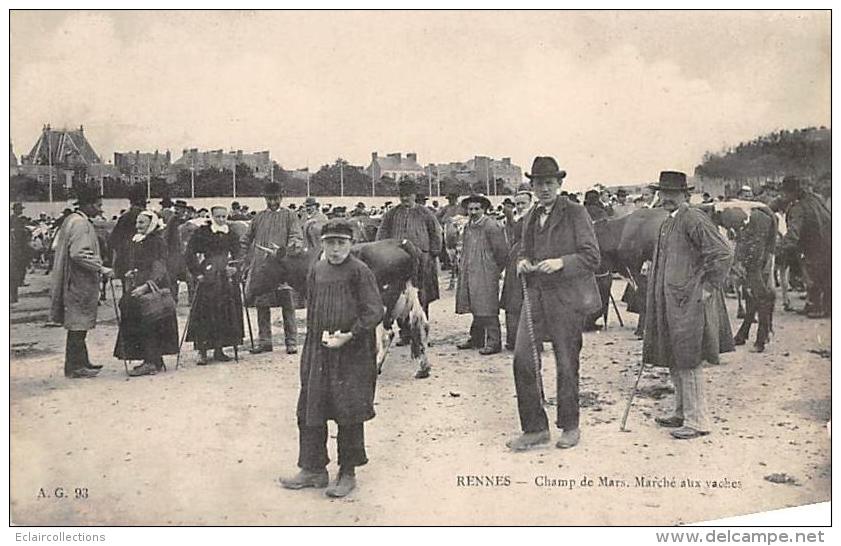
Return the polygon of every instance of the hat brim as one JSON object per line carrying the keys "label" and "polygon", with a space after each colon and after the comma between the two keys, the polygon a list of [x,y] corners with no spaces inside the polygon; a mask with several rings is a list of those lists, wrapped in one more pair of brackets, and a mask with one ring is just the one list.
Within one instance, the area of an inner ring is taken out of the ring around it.
{"label": "hat brim", "polygon": [[477,202],[483,205],[485,209],[491,208],[492,204],[490,200],[485,197],[467,197],[460,202],[460,207],[466,209],[467,205],[472,202]]}
{"label": "hat brim", "polygon": [[688,186],[679,188],[671,187],[663,187],[658,184],[651,184],[647,187],[650,189],[657,190],[663,190],[670,191],[668,190],[677,191],[689,191],[693,190],[696,186]]}
{"label": "hat brim", "polygon": [[565,170],[561,170],[553,173],[543,173],[537,174],[525,173],[525,176],[531,180],[539,179],[544,178],[556,178],[561,179],[565,178],[566,174],[567,174]]}

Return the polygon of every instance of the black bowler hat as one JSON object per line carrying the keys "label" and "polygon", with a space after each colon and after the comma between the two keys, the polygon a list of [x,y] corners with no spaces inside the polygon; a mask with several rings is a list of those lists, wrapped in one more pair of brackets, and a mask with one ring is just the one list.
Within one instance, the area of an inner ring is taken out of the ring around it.
{"label": "black bowler hat", "polygon": [[175,200],[174,205],[177,208],[187,208],[187,202],[184,200]]}
{"label": "black bowler hat", "polygon": [[322,228],[321,237],[322,240],[330,238],[339,238],[353,240],[353,229],[349,221],[341,218],[334,218],[326,222]]}
{"label": "black bowler hat", "polygon": [[692,186],[688,186],[686,174],[678,171],[661,171],[658,183],[649,185],[649,188],[656,190],[677,191],[689,191],[695,188]]}
{"label": "black bowler hat", "polygon": [[566,176],[566,171],[560,169],[555,159],[549,156],[536,156],[533,162],[531,173],[526,173],[526,177],[530,179],[535,179],[553,177],[557,178],[560,180]]}
{"label": "black bowler hat", "polygon": [[481,204],[485,210],[489,209],[491,206],[491,202],[487,197],[482,194],[472,194],[462,199],[460,204],[461,208],[466,209],[468,204],[472,202],[476,202]]}

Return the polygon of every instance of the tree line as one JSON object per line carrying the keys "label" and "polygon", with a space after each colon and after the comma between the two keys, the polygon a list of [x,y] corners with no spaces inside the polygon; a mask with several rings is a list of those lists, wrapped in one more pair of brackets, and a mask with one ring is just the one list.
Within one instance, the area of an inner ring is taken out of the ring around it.
{"label": "tree line", "polygon": [[[321,166],[317,171],[309,175],[309,192],[306,178],[293,171],[288,171],[274,163],[273,179],[281,185],[284,195],[291,197],[344,195],[351,196],[398,196],[399,181],[389,177],[383,177],[372,186],[371,177],[358,167],[352,165],[339,157],[335,162]],[[152,176],[149,181],[151,198],[190,198],[195,191],[195,197],[210,197],[233,196],[234,173],[228,168],[207,168],[192,173],[187,169],[179,170],[174,181],[170,182],[164,176]],[[15,201],[47,201],[49,196],[48,182],[22,175],[10,176],[10,200]],[[236,169],[236,193],[237,197],[260,196],[271,177],[257,178],[247,164],[237,164]],[[132,182],[121,178],[107,177],[102,179],[103,198],[127,198],[135,184],[147,185],[147,181]],[[473,191],[485,193],[485,183],[472,183],[449,176],[440,179],[440,191],[442,195],[451,189],[465,196]],[[425,174],[416,178],[419,193],[438,195],[439,180]],[[83,184],[99,184],[99,180],[88,177],[84,165],[74,167],[72,186]],[[64,187],[63,183],[53,183],[53,199],[57,201],[72,198],[72,189]],[[497,185],[500,194],[511,192],[501,182]]]}
{"label": "tree line", "polygon": [[695,169],[695,176],[738,181],[763,180],[777,182],[787,175],[798,175],[810,180],[814,189],[825,194],[830,191],[831,181],[831,129],[824,127],[809,127],[801,129],[777,131],[761,136],[718,153],[706,152],[702,161]]}

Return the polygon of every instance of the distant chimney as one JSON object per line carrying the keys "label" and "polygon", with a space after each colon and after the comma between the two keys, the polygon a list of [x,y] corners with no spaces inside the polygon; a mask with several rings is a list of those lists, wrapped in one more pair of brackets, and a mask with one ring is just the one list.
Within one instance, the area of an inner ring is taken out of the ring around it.
{"label": "distant chimney", "polygon": [[398,153],[390,153],[386,155],[390,158],[393,158],[399,160],[401,160],[402,157],[402,153],[400,152],[396,152]]}
{"label": "distant chimney", "polygon": [[378,152],[375,151],[371,153],[372,161],[376,161],[378,158]]}
{"label": "distant chimney", "polygon": [[415,153],[407,153],[406,156],[409,161],[416,162],[417,160],[417,154]]}
{"label": "distant chimney", "polygon": [[502,163],[506,165],[510,165],[511,163],[511,158],[509,157],[505,157],[507,158],[502,158]]}
{"label": "distant chimney", "polygon": [[79,130],[82,134],[84,132],[84,128],[83,125],[80,125]]}

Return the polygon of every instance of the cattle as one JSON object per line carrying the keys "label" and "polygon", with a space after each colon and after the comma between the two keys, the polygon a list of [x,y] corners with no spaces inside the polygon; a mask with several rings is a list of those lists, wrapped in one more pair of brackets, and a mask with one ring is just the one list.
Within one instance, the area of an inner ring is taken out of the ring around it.
{"label": "cattle", "polygon": [[463,241],[463,231],[469,220],[468,216],[460,215],[454,215],[447,219],[443,225],[444,243],[444,249],[449,259],[450,267],[450,277],[448,290],[454,290],[455,288],[459,273],[459,264]]}
{"label": "cattle", "polygon": [[[418,287],[422,285],[420,262],[420,250],[408,240],[385,239],[380,241],[356,244],[352,248],[351,253],[365,263],[375,275],[386,310],[384,321],[377,328],[378,353],[376,360],[380,372],[394,336],[392,327],[395,320],[410,331],[411,356],[418,366],[415,377],[421,379],[429,376],[431,368],[426,351],[429,329],[429,323],[418,296]],[[300,294],[305,295],[307,291],[307,278],[309,269],[316,260],[320,259],[320,253],[310,248],[298,254],[285,253],[285,249],[279,249],[261,270],[251,272],[252,277],[246,299],[258,296],[271,290],[283,283],[287,283]]]}
{"label": "cattle", "polygon": [[628,311],[640,314],[635,335],[642,337],[645,314],[645,304],[647,284],[643,264],[652,259],[660,228],[668,213],[663,208],[642,208],[620,218],[603,220],[594,224],[594,228],[601,252],[601,271],[616,273],[627,279],[630,287],[623,298],[628,304]]}

